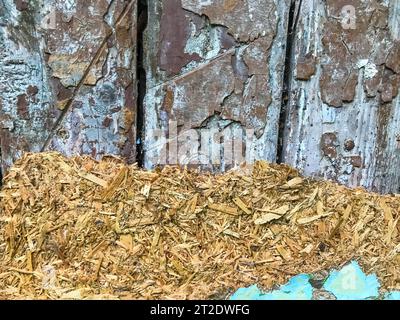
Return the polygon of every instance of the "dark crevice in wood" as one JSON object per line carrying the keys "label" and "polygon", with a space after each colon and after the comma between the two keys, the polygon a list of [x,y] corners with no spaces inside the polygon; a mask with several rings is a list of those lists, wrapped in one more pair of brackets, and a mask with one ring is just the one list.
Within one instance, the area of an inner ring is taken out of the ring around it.
{"label": "dark crevice in wood", "polygon": [[144,163],[144,153],[143,149],[144,135],[144,101],[147,90],[146,83],[145,58],[144,49],[144,33],[148,23],[148,5],[147,0],[139,0],[138,4],[137,43],[137,94],[137,106],[136,129],[136,161],[139,167],[143,167]]}
{"label": "dark crevice in wood", "polygon": [[282,97],[282,104],[280,113],[279,126],[278,142],[277,151],[277,163],[284,163],[284,139],[287,123],[289,111],[289,107],[291,87],[291,83],[293,74],[294,56],[294,49],[296,33],[302,4],[303,0],[291,0],[288,20],[286,48],[285,65],[283,84]]}

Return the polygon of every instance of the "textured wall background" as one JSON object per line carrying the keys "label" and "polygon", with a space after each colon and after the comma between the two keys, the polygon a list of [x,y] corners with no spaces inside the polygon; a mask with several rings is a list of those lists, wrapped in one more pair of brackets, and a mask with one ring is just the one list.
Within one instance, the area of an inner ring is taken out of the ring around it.
{"label": "textured wall background", "polygon": [[[162,154],[166,154],[168,163],[188,163],[197,159],[188,159],[185,155],[171,156],[170,151],[177,146],[168,142],[177,139],[180,132],[191,130],[203,139],[192,147],[203,152],[215,141],[210,132],[240,140],[251,135],[251,145],[247,141],[243,153],[251,151],[256,159],[286,162],[299,168],[308,175],[325,177],[353,186],[361,185],[375,191],[398,192],[400,187],[400,100],[399,96],[400,72],[400,3],[396,0],[369,1],[353,0],[137,0],[31,0],[0,0],[0,120],[1,164],[3,173],[25,151],[57,150],[67,155],[88,154],[97,157],[106,154],[120,155],[130,162],[138,161],[148,169],[162,163]],[[201,167],[215,171],[226,170],[239,163],[228,161],[223,145],[213,157],[213,163]],[[162,137],[166,132],[170,136],[167,142]]]}
{"label": "textured wall background", "polygon": [[133,161],[135,156],[136,82],[136,1],[110,0],[68,0],[38,0],[34,1],[10,0],[2,0],[1,7],[0,52],[0,105],[1,151],[3,171],[25,151],[37,151],[55,149],[67,155],[78,154],[89,154],[96,157],[103,154],[119,154]]}
{"label": "textured wall background", "polygon": [[[301,6],[293,54],[293,76],[290,83],[291,91],[286,124],[283,161],[302,169],[308,175],[323,176],[353,186],[361,185],[375,191],[398,192],[400,184],[400,99],[399,95],[400,73],[400,1],[329,1],[305,0]],[[354,28],[344,29],[340,17],[344,5],[352,5],[355,9]]]}
{"label": "textured wall background", "polygon": [[[254,149],[255,158],[275,161],[278,139],[279,115],[280,115],[285,55],[287,21],[289,8],[288,1],[261,0],[253,1],[203,1],[171,0],[157,1],[149,0],[149,22],[146,34],[146,50],[147,92],[144,109],[145,123],[145,167],[150,168],[157,164],[158,156],[166,146],[154,136],[154,130],[168,131],[169,121],[175,121],[179,129],[195,129],[199,135],[215,130],[227,136],[234,134],[244,136],[246,129],[254,129],[254,144],[246,147]],[[238,163],[227,163],[222,149],[220,159],[214,159],[212,169],[224,170]],[[196,148],[201,148],[212,144],[207,140],[202,140]],[[186,160],[178,157],[175,159],[169,159],[169,163],[183,162]],[[170,139],[174,139],[174,133],[170,134]]]}

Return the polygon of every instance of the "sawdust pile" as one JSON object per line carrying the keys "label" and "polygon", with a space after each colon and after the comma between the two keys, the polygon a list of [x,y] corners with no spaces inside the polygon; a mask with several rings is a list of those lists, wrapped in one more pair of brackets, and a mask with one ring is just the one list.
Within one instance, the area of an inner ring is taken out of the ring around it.
{"label": "sawdust pile", "polygon": [[121,160],[111,157],[98,162],[86,157],[67,159],[56,153],[40,154],[27,154],[18,162],[5,179],[0,196],[0,295],[4,298],[67,298],[177,299],[208,298],[224,298],[238,288],[256,283],[266,289],[285,282],[293,275],[305,272],[309,273],[341,266],[353,259],[358,260],[367,272],[376,272],[387,290],[399,288],[400,273],[399,214],[400,197],[372,194],[359,189],[353,190],[328,182],[301,178],[297,171],[287,166],[257,162],[253,168],[244,168],[216,176],[169,167],[151,172],[142,171],[135,166],[125,166]]}

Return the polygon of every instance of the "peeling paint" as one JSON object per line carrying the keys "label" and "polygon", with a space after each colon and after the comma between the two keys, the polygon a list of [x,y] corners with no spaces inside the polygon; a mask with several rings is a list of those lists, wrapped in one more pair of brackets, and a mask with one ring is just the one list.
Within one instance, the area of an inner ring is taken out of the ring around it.
{"label": "peeling paint", "polygon": [[[6,122],[13,122],[12,129],[3,129],[2,138],[2,162],[4,170],[25,151],[38,151],[46,149],[55,149],[67,155],[78,154],[89,154],[96,157],[106,154],[124,155],[128,161],[134,161],[135,155],[136,84],[135,79],[136,56],[135,51],[136,39],[136,1],[113,0],[91,1],[76,0],[64,1],[41,0],[37,6],[30,5],[22,11],[20,0],[16,8],[12,0],[5,0],[6,8],[1,14],[7,22],[0,30],[2,51],[0,59],[2,95],[1,118]],[[114,117],[117,112],[119,123],[117,133],[115,127],[104,127],[102,123],[106,117]],[[43,25],[43,21],[49,14],[53,19],[52,24]]]}
{"label": "peeling paint", "polygon": [[[179,128],[203,134],[210,130],[249,144],[238,148],[242,154],[252,154],[251,159],[276,160],[278,146],[283,145],[278,158],[301,169],[306,175],[321,176],[352,186],[364,186],[374,191],[395,192],[400,191],[400,157],[399,128],[400,49],[399,28],[400,6],[397,1],[351,1],[356,13],[354,28],[343,28],[343,7],[349,4],[346,0],[305,0],[293,3],[301,9],[294,37],[287,33],[291,1],[265,0],[162,0],[148,0],[149,20],[143,43],[144,64],[139,66],[141,94],[146,95],[138,113],[137,98],[137,0],[36,0],[4,0],[0,9],[0,118],[2,166],[5,171],[24,151],[57,150],[67,155],[85,153],[98,158],[109,153],[123,156],[130,163],[136,160],[136,143],[144,140],[145,166],[152,169],[157,163],[157,154],[169,148],[157,135],[169,134],[169,122],[176,122]],[[240,163],[228,163],[226,153],[231,151],[221,145],[215,170],[225,170]],[[285,61],[286,44],[294,40],[293,55]],[[214,141],[207,136],[197,147],[201,151]],[[143,136],[137,136],[135,125],[143,119]],[[285,114],[285,123],[281,123],[280,113]],[[285,69],[290,71],[283,83]],[[251,139],[246,135],[252,130]]]}
{"label": "peeling paint", "polygon": [[199,15],[205,15],[210,19],[211,23],[226,26],[235,39],[241,42],[253,41],[261,36],[265,36],[268,33],[275,30],[276,20],[275,14],[276,10],[274,1],[266,0],[241,1],[233,0],[227,1],[213,0],[206,3],[200,0],[182,0],[182,5],[184,9],[191,11]]}
{"label": "peeling paint", "polygon": [[[306,54],[311,54],[316,57],[314,76],[297,78],[295,73],[292,78],[288,120],[284,135],[284,161],[299,168],[305,174],[311,176],[321,176],[351,186],[363,186],[373,191],[386,192],[396,192],[400,191],[399,154],[395,137],[400,121],[398,109],[400,100],[398,92],[399,66],[398,35],[395,31],[400,14],[399,6],[390,1],[389,5],[376,1],[351,1],[356,10],[356,29],[344,29],[341,24],[341,10],[347,1],[328,1],[324,3],[314,0],[304,0],[296,38],[294,64],[301,68]],[[329,146],[322,143],[330,132],[336,134],[336,144]]]}
{"label": "peeling paint", "polygon": [[49,128],[49,122],[54,112],[51,103],[51,95],[46,79],[45,61],[41,52],[42,44],[35,28],[35,21],[38,20],[36,2],[30,2],[28,6],[22,1],[3,1],[0,11],[0,107],[0,121],[1,163],[2,171],[6,172],[13,162],[19,158],[24,151],[39,151]]}
{"label": "peeling paint", "polygon": [[[154,136],[155,132],[168,134],[168,122],[173,121],[189,130],[194,129],[202,133],[212,122],[208,121],[213,118],[218,119],[209,129],[223,130],[224,126],[239,126],[243,132],[253,128],[256,144],[247,147],[255,153],[255,157],[274,161],[276,156],[277,132],[276,120],[279,116],[281,84],[284,69],[269,69],[272,60],[275,65],[284,65],[284,46],[279,40],[285,37],[286,19],[278,19],[278,16],[285,17],[288,9],[287,2],[266,0],[258,1],[231,2],[212,1],[208,2],[177,0],[168,4],[150,1],[150,16],[160,17],[160,23],[152,20],[147,31],[147,46],[149,53],[147,60],[148,89],[145,101],[145,167],[151,168],[158,164],[157,153],[163,154],[161,143],[156,143],[159,138]],[[162,59],[155,60],[154,48],[158,48],[159,56],[175,60],[165,64]],[[270,16],[265,20],[265,13]],[[175,15],[170,15],[173,10]]]}
{"label": "peeling paint", "polygon": [[380,292],[380,284],[375,274],[365,274],[360,266],[356,261],[352,261],[339,270],[334,270],[325,273],[329,276],[324,276],[318,284],[313,280],[314,275],[302,274],[291,278],[288,283],[282,286],[278,289],[270,292],[263,292],[255,285],[245,288],[238,289],[230,298],[230,300],[372,300],[399,300],[400,296],[398,291],[388,292]]}

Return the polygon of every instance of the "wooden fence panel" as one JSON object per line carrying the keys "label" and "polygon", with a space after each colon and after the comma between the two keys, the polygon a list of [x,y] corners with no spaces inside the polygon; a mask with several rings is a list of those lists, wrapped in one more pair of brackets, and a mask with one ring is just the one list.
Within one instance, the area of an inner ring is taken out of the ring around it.
{"label": "wooden fence panel", "polygon": [[214,170],[225,170],[251,157],[272,161],[276,161],[279,116],[280,112],[285,54],[287,20],[289,7],[287,1],[261,0],[254,1],[190,0],[169,0],[159,1],[149,0],[149,18],[145,44],[147,80],[147,93],[144,105],[145,128],[144,163],[148,169],[160,164],[191,164]]}
{"label": "wooden fence panel", "polygon": [[[378,192],[400,192],[400,3],[396,0],[378,1],[344,0],[144,0],[0,0],[0,147],[2,172],[26,151],[57,150],[67,155],[88,154],[98,158],[107,153],[121,156],[129,162],[139,161],[146,168],[169,164],[189,164],[214,171],[224,171],[245,161],[251,162],[257,159],[285,162],[298,168],[307,175],[328,178],[350,186],[362,186]],[[143,35],[141,30],[146,23],[147,27]]]}
{"label": "wooden fence panel", "polygon": [[304,0],[302,2],[296,34],[293,61],[293,76],[290,89],[290,102],[287,112],[283,161],[302,169],[308,176],[322,176],[352,186],[364,186],[371,190],[385,192],[398,192],[400,185],[400,99],[399,95],[400,73],[400,5],[398,1],[370,1]]}
{"label": "wooden fence panel", "polygon": [[106,154],[120,155],[131,161],[135,161],[136,133],[136,29],[137,5],[136,0],[129,1],[119,0],[83,0],[65,1],[61,0],[23,1],[3,0],[1,15],[2,23],[0,34],[1,57],[0,62],[1,107],[0,112],[1,144],[2,165],[4,170],[25,151],[57,150],[67,155],[80,154],[89,154],[96,157]]}

